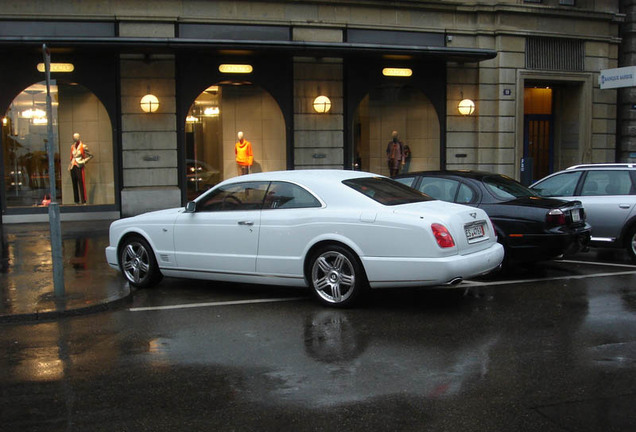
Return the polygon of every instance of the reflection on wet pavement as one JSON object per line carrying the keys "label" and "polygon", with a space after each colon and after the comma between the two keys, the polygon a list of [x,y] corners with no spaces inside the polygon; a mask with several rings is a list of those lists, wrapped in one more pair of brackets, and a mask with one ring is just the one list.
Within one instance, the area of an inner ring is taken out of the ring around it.
{"label": "reflection on wet pavement", "polygon": [[103,251],[108,242],[108,221],[93,221],[89,222],[62,223],[65,294],[64,298],[57,298],[54,293],[52,277],[53,276],[49,228],[47,224],[12,225],[3,227],[1,235],[0,278],[0,315],[17,314],[26,314],[68,307],[79,307],[92,304],[101,299],[108,298],[110,293],[118,293],[122,288],[122,282],[117,273],[106,265]]}
{"label": "reflection on wet pavement", "polygon": [[[606,277],[536,281],[506,285],[501,275],[493,278],[498,284],[473,286],[467,296],[457,296],[462,291],[420,290],[375,292],[365,305],[349,310],[324,309],[309,297],[297,301],[210,307],[183,310],[119,311],[35,325],[4,325],[0,334],[0,424],[11,430],[151,430],[155,431],[192,430],[334,430],[537,431],[631,431],[636,421],[633,408],[636,379],[636,286],[634,273]],[[282,292],[269,288],[166,279],[157,289],[139,291],[134,306],[245,298],[282,297]],[[86,278],[96,264],[86,252],[101,246],[98,235],[79,242],[74,238],[65,238],[65,271]],[[582,276],[596,272],[624,271],[573,262],[548,264],[541,270],[546,277]],[[538,269],[521,272],[518,277],[538,279]],[[10,273],[14,258],[26,254],[10,250]]]}

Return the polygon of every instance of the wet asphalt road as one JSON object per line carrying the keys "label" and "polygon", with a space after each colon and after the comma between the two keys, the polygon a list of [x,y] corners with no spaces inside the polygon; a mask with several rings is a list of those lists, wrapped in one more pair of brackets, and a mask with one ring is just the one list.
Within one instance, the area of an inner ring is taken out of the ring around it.
{"label": "wet asphalt road", "polygon": [[386,291],[374,293],[367,302],[353,310],[332,310],[320,306],[302,291],[165,279],[157,289],[137,291],[131,303],[120,310],[38,324],[0,324],[0,431],[9,431],[369,431],[636,431],[636,270],[622,254],[592,253],[566,261],[523,268],[465,284],[465,291]]}

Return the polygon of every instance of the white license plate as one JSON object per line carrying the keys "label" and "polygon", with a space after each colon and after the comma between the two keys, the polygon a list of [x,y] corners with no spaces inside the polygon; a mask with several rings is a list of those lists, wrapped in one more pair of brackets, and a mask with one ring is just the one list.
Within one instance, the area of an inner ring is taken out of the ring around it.
{"label": "white license plate", "polygon": [[571,212],[572,218],[573,223],[579,222],[580,220],[580,215],[578,210],[574,210]]}
{"label": "white license plate", "polygon": [[471,225],[465,226],[465,233],[468,240],[476,239],[477,238],[483,237],[485,233],[484,230],[484,225],[482,224],[473,224],[475,225]]}

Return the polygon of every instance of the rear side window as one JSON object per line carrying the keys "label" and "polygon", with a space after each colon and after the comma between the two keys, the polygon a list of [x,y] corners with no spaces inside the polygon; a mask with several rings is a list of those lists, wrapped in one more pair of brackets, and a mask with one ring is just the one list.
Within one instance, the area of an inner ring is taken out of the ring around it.
{"label": "rear side window", "polygon": [[553,176],[537,184],[532,188],[542,196],[547,197],[569,196],[573,195],[582,172],[578,171],[574,171],[572,172],[564,172]]}
{"label": "rear side window", "polygon": [[364,195],[384,205],[390,206],[404,204],[427,201],[432,199],[428,196],[423,194],[418,191],[391,179],[380,177],[366,177],[362,178],[351,179],[341,182]]}
{"label": "rear side window", "polygon": [[408,186],[413,187],[413,186],[415,182],[415,177],[413,176],[408,176],[410,177],[406,177],[394,178],[394,180],[398,182]]}
{"label": "rear side window", "polygon": [[309,192],[301,187],[295,184],[284,182],[273,182],[267,192],[264,203],[263,209],[280,209],[303,208],[321,207],[320,201]]}
{"label": "rear side window", "polygon": [[518,182],[508,177],[501,175],[492,175],[488,176],[485,176],[482,181],[488,191],[493,194],[497,198],[503,200],[509,200],[517,198],[524,198],[538,195],[535,191],[524,186]]}
{"label": "rear side window", "polygon": [[422,179],[419,188],[420,191],[436,199],[450,202],[454,201],[460,183],[456,180],[437,177],[422,177]]}
{"label": "rear side window", "polygon": [[600,170],[598,171],[594,170],[588,172],[583,184],[581,192],[581,196],[628,195],[633,192],[632,182],[628,171],[610,170],[604,171]]}
{"label": "rear side window", "polygon": [[456,202],[462,204],[467,204],[475,202],[477,198],[475,193],[473,189],[464,184],[461,184],[457,195]]}

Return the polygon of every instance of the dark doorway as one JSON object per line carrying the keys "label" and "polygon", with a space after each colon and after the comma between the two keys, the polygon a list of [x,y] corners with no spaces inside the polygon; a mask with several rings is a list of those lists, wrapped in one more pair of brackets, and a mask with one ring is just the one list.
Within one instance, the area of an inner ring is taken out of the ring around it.
{"label": "dark doorway", "polygon": [[549,87],[533,87],[524,89],[524,139],[522,171],[522,183],[529,183],[542,178],[554,171],[554,127],[553,104],[553,90]]}
{"label": "dark doorway", "polygon": [[540,179],[553,172],[554,156],[554,132],[554,120],[552,115],[529,114],[524,116],[524,152],[523,156],[527,166],[528,162],[530,163],[532,175],[531,181]]}

